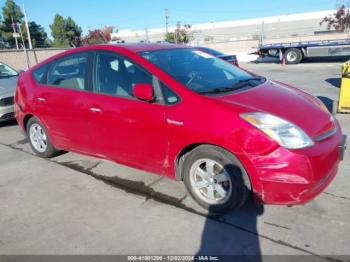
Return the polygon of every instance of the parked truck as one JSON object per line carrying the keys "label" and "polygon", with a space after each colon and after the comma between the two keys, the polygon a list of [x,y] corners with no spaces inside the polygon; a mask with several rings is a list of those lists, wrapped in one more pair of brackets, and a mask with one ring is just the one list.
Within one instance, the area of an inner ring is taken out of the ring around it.
{"label": "parked truck", "polygon": [[262,57],[267,56],[278,57],[282,62],[283,58],[286,64],[296,64],[301,62],[304,58],[315,57],[342,57],[346,56],[350,57],[350,39],[342,39],[338,40],[333,40],[311,41],[296,42],[284,43],[278,43],[266,44],[260,45],[257,54]]}

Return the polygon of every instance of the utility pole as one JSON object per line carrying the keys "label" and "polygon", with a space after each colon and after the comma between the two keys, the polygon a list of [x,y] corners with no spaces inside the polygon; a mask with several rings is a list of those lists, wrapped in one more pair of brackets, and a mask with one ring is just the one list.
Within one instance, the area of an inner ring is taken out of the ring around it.
{"label": "utility pole", "polygon": [[29,59],[26,47],[25,46],[24,40],[21,28],[21,26],[19,26],[20,37],[21,37],[23,49],[26,59],[27,69],[29,69],[30,65]]}
{"label": "utility pole", "polygon": [[166,28],[166,33],[168,33],[168,29],[169,23],[170,14],[168,9],[165,9],[165,14]]}
{"label": "utility pole", "polygon": [[18,37],[18,35],[16,31],[16,22],[14,21],[12,16],[11,15],[12,24],[13,32],[13,36],[15,39],[16,46],[17,50],[19,49],[17,37]]}
{"label": "utility pole", "polygon": [[27,39],[28,41],[29,49],[32,49],[32,45],[30,32],[29,28],[28,21],[24,5],[23,3],[23,11],[25,22],[27,34],[28,39]]}
{"label": "utility pole", "polygon": [[264,29],[264,21],[262,21],[261,28],[260,41],[260,45],[263,45],[264,43],[265,34]]}

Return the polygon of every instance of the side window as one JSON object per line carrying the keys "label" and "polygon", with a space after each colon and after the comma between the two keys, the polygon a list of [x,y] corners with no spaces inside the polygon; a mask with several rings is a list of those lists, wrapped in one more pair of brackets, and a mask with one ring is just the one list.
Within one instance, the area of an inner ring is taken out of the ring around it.
{"label": "side window", "polygon": [[180,101],[180,99],[171,89],[167,87],[164,83],[160,82],[160,87],[163,95],[164,101],[167,104],[175,104]]}
{"label": "side window", "polygon": [[33,77],[37,83],[44,84],[46,83],[46,73],[49,66],[49,64],[46,64],[33,71]]}
{"label": "side window", "polygon": [[104,52],[99,52],[101,53],[97,53],[95,63],[95,92],[100,93],[125,97],[132,97],[132,93],[133,85],[137,83],[152,83],[152,76],[140,67],[134,63],[116,54]]}
{"label": "side window", "polygon": [[88,55],[86,52],[81,54],[71,55],[53,62],[49,71],[48,75],[47,84],[50,85],[82,90],[84,90],[85,84],[85,76],[87,65]]}

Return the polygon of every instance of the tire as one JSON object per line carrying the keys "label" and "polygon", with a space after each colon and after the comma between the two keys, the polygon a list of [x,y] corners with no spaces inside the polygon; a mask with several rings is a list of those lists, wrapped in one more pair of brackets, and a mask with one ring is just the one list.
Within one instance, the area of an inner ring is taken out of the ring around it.
{"label": "tire", "polygon": [[218,213],[239,209],[248,199],[251,191],[251,185],[247,174],[242,165],[237,158],[225,150],[219,147],[207,145],[202,145],[194,149],[186,155],[182,167],[182,173],[184,182],[187,189],[190,194],[198,204],[211,212]]}
{"label": "tire", "polygon": [[29,142],[30,145],[35,154],[43,158],[48,158],[56,156],[59,152],[52,144],[50,140],[47,132],[45,128],[41,122],[37,119],[37,118],[33,117],[29,119],[29,120],[26,127],[27,135]]}
{"label": "tire", "polygon": [[297,64],[301,62],[303,58],[303,55],[300,49],[294,48],[289,48],[284,52],[283,57],[285,60],[286,64]]}

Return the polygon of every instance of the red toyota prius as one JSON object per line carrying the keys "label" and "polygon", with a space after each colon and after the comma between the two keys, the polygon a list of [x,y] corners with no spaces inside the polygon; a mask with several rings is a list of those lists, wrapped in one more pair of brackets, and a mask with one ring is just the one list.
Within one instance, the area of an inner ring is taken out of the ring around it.
{"label": "red toyota prius", "polygon": [[73,49],[55,56],[35,66],[20,76],[15,96],[15,114],[19,124],[26,134],[35,153],[42,157],[54,157],[60,150],[71,151],[106,159],[175,179],[183,181],[192,197],[202,206],[216,212],[236,209],[243,205],[252,191],[256,199],[264,203],[289,205],[305,203],[321,192],[334,178],[345,147],[345,142],[338,121],[330,115],[324,105],[316,98],[294,87],[251,74],[222,60],[197,49],[180,45],[162,44],[124,44],[120,45],[98,45]]}

